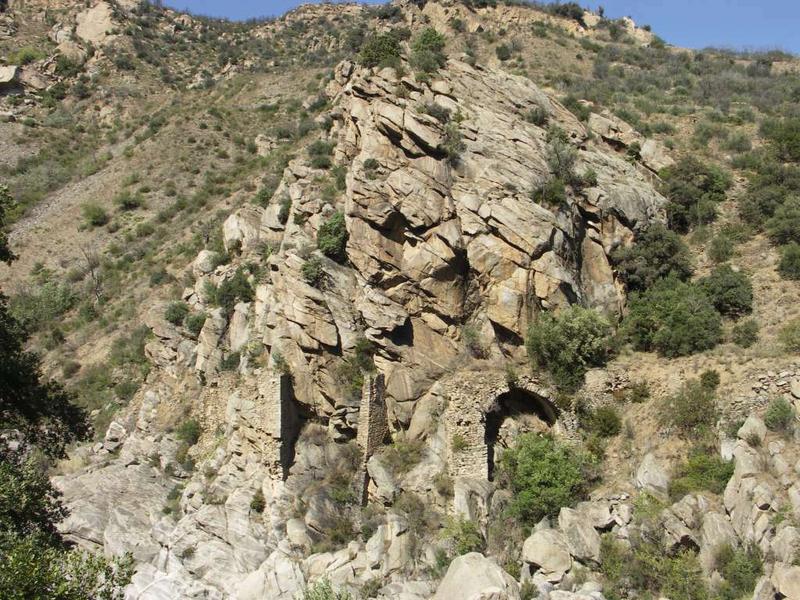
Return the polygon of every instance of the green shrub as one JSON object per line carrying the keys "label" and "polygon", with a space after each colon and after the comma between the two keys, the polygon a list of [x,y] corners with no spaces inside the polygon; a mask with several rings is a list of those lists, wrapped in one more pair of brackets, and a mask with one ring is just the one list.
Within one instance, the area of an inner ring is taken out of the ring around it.
{"label": "green shrub", "polygon": [[717,550],[714,559],[714,567],[722,576],[724,580],[717,590],[718,600],[735,600],[751,596],[759,579],[763,573],[763,557],[759,548],[752,544],[735,549],[727,543]]}
{"label": "green shrub", "polygon": [[653,224],[641,234],[634,245],[616,250],[612,255],[619,276],[631,291],[644,291],[656,282],[669,277],[684,281],[691,277],[693,270],[689,249],[679,236],[660,224]]}
{"label": "green shrub", "polygon": [[317,244],[320,251],[325,255],[337,262],[344,263],[347,259],[346,246],[348,239],[348,234],[344,215],[341,211],[337,211],[327,220],[320,227],[317,236]]}
{"label": "green shrub", "polygon": [[114,203],[118,206],[120,210],[127,211],[131,211],[139,208],[144,205],[144,199],[140,193],[134,194],[128,191],[124,191],[114,198]]}
{"label": "green shrub", "polygon": [[565,389],[574,389],[580,386],[587,368],[603,366],[608,358],[611,329],[609,323],[596,311],[572,305],[557,315],[550,313],[540,313],[529,329],[526,344],[528,354],[536,367],[544,369],[550,372],[558,386]]}
{"label": "green shrub", "polygon": [[181,325],[189,312],[188,305],[184,302],[171,302],[165,310],[164,317],[166,320],[174,325]]}
{"label": "green shrub", "polygon": [[576,97],[572,95],[569,95],[562,99],[562,104],[582,122],[587,122],[591,113],[591,109],[587,105],[583,103]]}
{"label": "green shrub", "polygon": [[325,280],[325,273],[321,259],[315,255],[306,260],[301,268],[301,273],[305,281],[310,285],[317,288],[321,287]]}
{"label": "green shrub", "polygon": [[401,50],[399,41],[397,37],[389,32],[382,34],[374,34],[366,39],[360,50],[358,58],[358,62],[366,67],[397,67],[400,63]]}
{"label": "green shrub", "polygon": [[457,556],[463,555],[472,552],[484,552],[486,543],[484,538],[475,522],[467,519],[450,517],[446,521],[441,535],[448,543],[451,548],[453,553]]}
{"label": "green shrub", "polygon": [[669,397],[665,401],[662,419],[665,423],[675,428],[685,435],[702,433],[709,430],[716,423],[717,413],[715,387],[698,379],[694,379],[686,382],[677,393]]}
{"label": "green shrub", "polygon": [[630,403],[642,403],[648,399],[651,395],[649,387],[646,381],[639,381],[631,384],[626,390],[625,397]]}
{"label": "green shrub", "polygon": [[737,317],[752,311],[753,295],[753,289],[749,277],[744,273],[736,271],[726,264],[715,268],[710,275],[699,280],[698,285],[708,296],[716,309],[723,315]]}
{"label": "green shrub", "polygon": [[548,122],[550,117],[549,112],[545,109],[541,107],[537,107],[525,113],[525,120],[539,127],[544,127]]}
{"label": "green shrub", "polygon": [[81,213],[87,225],[94,227],[102,226],[109,222],[109,216],[105,209],[94,203],[86,203],[81,206]]}
{"label": "green shrub", "polygon": [[586,416],[582,418],[582,424],[588,431],[602,438],[612,437],[618,435],[621,430],[622,424],[621,418],[616,408],[612,406],[601,406],[589,412]]}
{"label": "green shrub", "polygon": [[288,221],[292,203],[291,198],[287,195],[281,199],[279,211],[277,217],[279,222],[284,226]]}
{"label": "green shrub", "polygon": [[402,475],[409,472],[413,468],[421,461],[424,449],[421,441],[417,440],[411,440],[407,441],[398,439],[391,445],[384,448],[381,453],[381,460],[391,472],[396,475]]}
{"label": "green shrub", "polygon": [[567,195],[565,183],[560,179],[556,178],[552,178],[539,187],[533,190],[531,197],[533,201],[543,206],[557,208],[567,204]]}
{"label": "green shrub", "polygon": [[623,322],[623,332],[637,350],[648,351],[655,351],[666,357],[684,356],[713,348],[720,342],[722,335],[722,319],[706,294],[696,286],[670,278],[659,281],[642,294],[634,294],[631,299],[629,312]]}
{"label": "green shrub", "polygon": [[41,284],[22,288],[10,301],[10,313],[28,330],[37,330],[42,328],[46,325],[53,322],[75,306],[78,297],[70,285],[51,281],[45,281]]}
{"label": "green shrub", "polygon": [[749,319],[740,322],[735,325],[732,330],[732,341],[737,345],[743,348],[748,348],[755,344],[758,340],[759,329],[759,325],[757,321],[753,319]]}
{"label": "green shrub", "polygon": [[301,600],[353,600],[352,595],[345,591],[335,591],[328,579],[323,579],[312,585],[308,585],[303,591]]}
{"label": "green shrub", "polygon": [[675,554],[664,552],[662,546],[646,536],[634,539],[630,548],[617,541],[612,534],[606,534],[601,539],[601,549],[600,568],[607,584],[604,588],[605,595],[610,598],[618,598],[627,597],[626,592],[630,590],[638,591],[637,597],[668,597],[674,600],[709,600],[709,594],[703,573],[696,554],[689,550],[682,550]]}
{"label": "green shrub", "polygon": [[239,352],[231,352],[223,358],[220,364],[220,371],[232,371],[237,370],[239,366],[241,361],[241,356]]}
{"label": "green shrub", "polygon": [[773,399],[768,406],[764,416],[764,422],[769,429],[775,431],[784,431],[789,430],[794,421],[795,413],[793,406],[789,401],[782,397]]}
{"label": "green shrub", "polygon": [[175,429],[177,438],[190,446],[192,446],[196,444],[201,436],[202,430],[201,426],[198,420],[194,419],[188,419],[182,423]]}
{"label": "green shrub", "polygon": [[227,314],[232,313],[237,302],[252,302],[255,296],[253,288],[245,271],[242,267],[239,267],[232,277],[228,278],[219,285],[216,291],[214,300],[216,304],[224,309]]}
{"label": "green shrub", "polygon": [[726,192],[732,185],[731,176],[717,167],[707,165],[692,157],[686,157],[672,167],[667,168],[661,173],[664,181],[663,191],[668,200],[667,209],[668,220],[670,228],[684,233],[694,226],[712,222],[716,217],[716,204],[725,199]]}
{"label": "green shrub", "polygon": [[795,162],[800,161],[800,117],[795,116],[778,119],[771,119],[764,122],[761,127],[761,132],[772,144],[781,159]]}
{"label": "green shrub", "polygon": [[800,352],[800,319],[793,319],[784,326],[780,332],[778,337],[785,350],[789,352]]}
{"label": "green shrub", "polygon": [[576,182],[575,167],[577,160],[577,152],[572,145],[556,138],[551,141],[547,148],[545,157],[548,167],[555,178],[559,179],[566,183],[572,183]]}
{"label": "green shrub", "polygon": [[776,208],[773,216],[767,221],[766,225],[768,234],[774,243],[779,244],[800,243],[800,196],[792,196],[784,200],[783,204]]}
{"label": "green shrub", "polygon": [[8,55],[7,60],[8,64],[27,65],[38,60],[45,58],[46,54],[40,49],[30,46],[26,46],[18,49]]}
{"label": "green shrub", "polygon": [[724,490],[733,473],[734,467],[733,461],[725,461],[708,448],[699,448],[691,453],[687,460],[677,468],[669,487],[669,495],[673,501],[677,501],[688,493],[696,491],[709,491],[716,494],[721,494]]}
{"label": "green shrub", "polygon": [[184,323],[187,330],[195,337],[199,335],[207,318],[206,313],[202,312],[189,315],[185,318]]}
{"label": "green shrub", "polygon": [[434,72],[446,64],[446,56],[444,52],[446,41],[445,37],[434,29],[429,27],[421,32],[413,41],[411,45],[412,55],[411,53],[410,62],[413,67],[424,74],[429,74]]}
{"label": "green shrub", "polygon": [[507,510],[509,515],[520,520],[524,525],[533,526],[544,517],[557,515],[561,507],[570,506],[583,499],[587,491],[587,470],[591,465],[590,459],[573,448],[552,438],[528,433],[518,437],[514,447],[504,452],[500,458],[499,483],[511,491],[513,495]]}
{"label": "green shrub", "polygon": [[782,278],[790,280],[800,280],[800,244],[793,242],[786,245],[781,248],[781,257],[777,269]]}
{"label": "green shrub", "polygon": [[439,150],[443,152],[448,162],[452,165],[457,165],[460,159],[461,154],[465,151],[466,147],[459,129],[457,123],[450,123],[446,125],[444,138]]}
{"label": "green shrub", "polygon": [[709,245],[707,252],[708,257],[715,263],[722,263],[728,260],[733,256],[734,250],[734,242],[728,235],[719,234],[712,239]]}
{"label": "green shrub", "polygon": [[495,48],[495,52],[498,59],[503,62],[509,60],[511,57],[511,50],[508,46],[504,44],[500,44]]}

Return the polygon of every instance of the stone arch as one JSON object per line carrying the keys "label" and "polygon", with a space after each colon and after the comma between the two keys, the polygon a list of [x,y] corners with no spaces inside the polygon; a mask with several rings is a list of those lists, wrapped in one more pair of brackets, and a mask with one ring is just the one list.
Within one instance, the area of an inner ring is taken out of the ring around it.
{"label": "stone arch", "polygon": [[507,381],[506,373],[498,371],[461,371],[442,384],[448,403],[444,416],[448,448],[448,461],[451,477],[468,477],[490,480],[493,475],[496,445],[505,417],[522,416],[540,421],[541,426],[557,434],[563,429],[560,412],[553,402],[550,390],[533,377],[526,376],[512,382]]}
{"label": "stone arch", "polygon": [[484,441],[487,448],[487,476],[490,481],[494,479],[495,458],[500,448],[509,446],[509,434],[517,433],[510,431],[509,420],[520,425],[517,429],[521,432],[532,431],[549,431],[557,424],[558,416],[556,407],[551,403],[550,399],[540,395],[538,390],[532,390],[516,385],[511,385],[507,391],[501,393],[487,411],[485,416]]}

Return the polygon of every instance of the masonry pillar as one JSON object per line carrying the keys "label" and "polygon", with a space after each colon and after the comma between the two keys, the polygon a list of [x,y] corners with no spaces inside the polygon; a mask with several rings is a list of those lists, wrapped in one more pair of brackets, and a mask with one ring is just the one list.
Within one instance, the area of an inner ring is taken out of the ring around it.
{"label": "masonry pillar", "polygon": [[379,373],[367,375],[363,384],[359,410],[358,428],[356,441],[361,451],[360,473],[358,475],[358,481],[361,487],[360,496],[362,503],[366,503],[368,483],[367,462],[377,448],[381,447],[389,432],[385,396],[385,382],[384,375]]}
{"label": "masonry pillar", "polygon": [[299,420],[292,399],[291,376],[273,371],[264,382],[265,386],[260,391],[266,402],[265,421],[265,428],[269,435],[268,446],[265,450],[268,457],[268,468],[272,478],[285,480],[294,457],[294,447],[299,431]]}

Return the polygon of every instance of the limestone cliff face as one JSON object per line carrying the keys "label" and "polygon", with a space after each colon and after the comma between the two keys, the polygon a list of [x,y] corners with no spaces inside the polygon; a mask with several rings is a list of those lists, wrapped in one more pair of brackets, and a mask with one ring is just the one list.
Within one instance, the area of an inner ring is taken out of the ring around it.
{"label": "limestone cliff face", "polygon": [[[468,359],[463,334],[468,326],[489,358],[523,359],[525,331],[537,313],[577,302],[615,315],[626,301],[608,258],[614,248],[631,242],[636,231],[661,218],[664,200],[655,190],[648,170],[628,163],[554,99],[525,78],[466,63],[455,56],[429,81],[341,62],[328,88],[330,129],[325,135],[334,146],[333,162],[347,172],[344,191],[330,194],[330,172],[309,167],[304,156],[291,161],[267,209],[248,206],[231,215],[222,228],[226,248],[241,250],[231,264],[219,266],[207,250],[193,262],[194,285],[183,292],[191,309],[209,314],[197,339],[163,320],[164,306],[155,306],[146,320],[154,335],[146,351],[156,367],[130,410],[113,425],[104,443],[83,452],[90,468],[58,480],[73,513],[64,530],[83,544],[111,552],[132,550],[140,566],[130,593],[132,598],[292,598],[305,582],[325,574],[343,585],[363,584],[375,577],[398,583],[382,597],[429,598],[436,586],[427,573],[435,561],[435,539],[417,549],[407,518],[389,511],[369,538],[334,551],[318,547],[343,509],[332,496],[332,473],[357,473],[370,496],[390,504],[397,490],[412,490],[444,513],[450,510],[447,499],[434,492],[435,475],[446,471],[448,431],[432,417],[447,399],[431,388],[447,375],[452,381]],[[350,392],[339,368],[363,337],[374,344],[376,370],[385,378],[368,389],[384,391],[389,430],[394,434],[409,428],[425,442],[421,463],[397,482],[377,460],[353,449],[363,403]],[[550,208],[531,199],[531,192],[552,177],[547,159],[555,128],[560,129],[577,157],[575,173],[595,172],[597,181],[570,191],[565,205]],[[164,431],[158,416],[177,398],[189,398],[208,435],[193,451],[196,471],[164,467],[181,462],[175,435]],[[263,261],[266,246],[272,250],[256,281],[254,301],[238,303],[230,314],[212,306],[207,289],[235,276],[239,266]],[[348,235],[346,263],[339,265],[315,251],[317,231],[336,210],[344,212]],[[314,254],[323,262],[324,281],[315,288],[304,279],[302,266]],[[460,501],[484,493],[488,483],[460,483]],[[236,381],[219,369],[230,356],[240,356]],[[548,127],[534,126],[524,118],[532,109],[547,113]],[[263,495],[263,512],[253,510],[253,494]],[[161,510],[172,501],[171,516]]]}

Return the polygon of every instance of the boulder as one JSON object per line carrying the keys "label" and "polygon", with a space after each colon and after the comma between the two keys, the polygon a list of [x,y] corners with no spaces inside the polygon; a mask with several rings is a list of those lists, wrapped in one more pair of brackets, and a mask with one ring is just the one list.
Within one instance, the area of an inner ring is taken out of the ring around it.
{"label": "boulder", "polygon": [[520,600],[520,589],[518,583],[507,573],[494,562],[478,553],[468,553],[453,560],[448,569],[432,600]]}
{"label": "boulder", "polygon": [[206,249],[202,249],[192,263],[192,271],[195,277],[198,278],[212,273],[219,263],[219,253]]}
{"label": "boulder", "polygon": [[18,84],[19,68],[13,65],[8,66],[0,66],[0,90],[7,88],[14,87]]}
{"label": "boulder", "polygon": [[572,561],[567,540],[561,532],[551,529],[544,529],[535,532],[524,542],[522,554],[523,561],[537,568],[549,581],[560,581],[564,574],[572,568]]}
{"label": "boulder", "polygon": [[229,251],[233,246],[238,245],[244,250],[253,246],[257,243],[259,239],[262,214],[259,208],[251,206],[245,206],[228,217],[223,224],[223,240],[225,249]]}
{"label": "boulder", "polygon": [[635,483],[637,488],[651,494],[660,499],[666,500],[668,496],[669,477],[665,469],[652,453],[646,454],[636,472],[636,476]]}
{"label": "boulder", "polygon": [[789,600],[800,600],[800,566],[796,566],[783,563],[777,563],[774,568],[771,579],[771,582],[778,593]]}
{"label": "boulder", "polygon": [[759,444],[764,441],[767,432],[767,428],[763,421],[754,415],[750,415],[739,429],[737,433],[737,437],[742,440],[747,441],[757,439]]}
{"label": "boulder", "polygon": [[113,19],[113,10],[108,2],[102,1],[76,15],[76,24],[75,34],[84,41],[101,45],[106,41],[115,26]]}
{"label": "boulder", "polygon": [[590,561],[596,563],[600,561],[600,548],[601,542],[600,537],[593,525],[582,513],[570,508],[562,508],[559,514],[558,521],[560,530],[564,533],[571,555],[582,562]]}
{"label": "boulder", "polygon": [[727,545],[736,545],[737,539],[733,526],[728,518],[716,512],[707,512],[703,518],[703,523],[700,534],[700,548],[699,559],[706,573],[710,574],[713,569],[716,554],[721,547]]}

